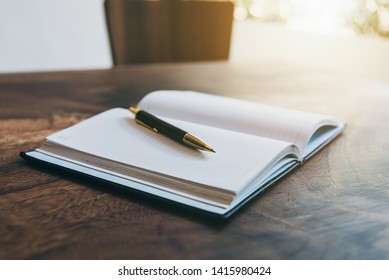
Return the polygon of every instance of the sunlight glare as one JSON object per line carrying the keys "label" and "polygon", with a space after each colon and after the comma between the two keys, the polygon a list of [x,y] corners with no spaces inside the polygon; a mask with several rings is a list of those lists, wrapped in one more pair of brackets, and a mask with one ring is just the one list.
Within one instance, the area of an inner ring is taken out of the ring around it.
{"label": "sunlight glare", "polygon": [[293,29],[330,34],[343,34],[352,33],[351,29],[347,27],[347,18],[350,17],[358,6],[358,1],[352,0],[291,0],[291,15],[287,20],[287,26]]}

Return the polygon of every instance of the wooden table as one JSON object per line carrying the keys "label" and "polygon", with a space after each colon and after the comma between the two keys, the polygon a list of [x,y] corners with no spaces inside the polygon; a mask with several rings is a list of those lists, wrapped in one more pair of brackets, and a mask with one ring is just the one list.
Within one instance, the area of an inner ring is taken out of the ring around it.
{"label": "wooden table", "polygon": [[[389,85],[371,81],[363,81],[318,70],[279,63],[264,62],[253,64],[211,63],[134,66],[110,70],[0,75],[0,259],[389,259]],[[18,157],[19,151],[33,149],[41,144],[45,136],[106,109],[117,106],[123,107],[136,103],[144,94],[157,89],[194,90],[252,100],[275,105],[336,115],[349,125],[345,133],[300,168],[250,203],[228,221],[220,223],[197,216],[94,182],[34,166]]]}

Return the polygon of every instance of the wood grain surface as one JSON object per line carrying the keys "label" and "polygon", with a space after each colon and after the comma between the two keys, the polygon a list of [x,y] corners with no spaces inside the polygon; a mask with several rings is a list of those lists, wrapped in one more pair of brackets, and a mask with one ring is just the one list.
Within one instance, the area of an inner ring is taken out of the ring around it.
{"label": "wood grain surface", "polygon": [[[247,64],[213,63],[149,65],[124,67],[107,70],[22,74],[6,74],[0,76],[0,259],[389,259],[389,85],[373,81],[365,81],[310,68],[271,62]],[[62,172],[35,166],[21,159],[18,153],[38,147],[47,135],[109,108],[136,104],[143,95],[157,89],[195,90],[281,106],[335,115],[349,124],[347,130],[331,144],[301,167],[247,205],[228,221],[220,222],[127,192],[121,191],[109,185],[66,174]]]}

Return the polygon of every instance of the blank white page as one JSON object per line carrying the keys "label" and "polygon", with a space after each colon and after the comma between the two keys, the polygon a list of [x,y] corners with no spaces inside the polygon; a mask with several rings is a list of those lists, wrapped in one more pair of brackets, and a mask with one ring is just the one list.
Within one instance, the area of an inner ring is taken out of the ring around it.
{"label": "blank white page", "polygon": [[189,91],[156,91],[145,96],[138,105],[138,107],[154,114],[221,128],[284,141],[295,144],[302,151],[315,130],[321,126],[326,124],[335,127],[337,124],[332,117],[324,115],[304,112],[265,105],[253,102]]}
{"label": "blank white page", "polygon": [[291,146],[287,143],[202,125],[168,119],[164,119],[171,123],[198,136],[214,147],[217,153],[204,152],[189,148],[154,132],[136,123],[131,114],[127,109],[116,108],[107,111],[47,137],[51,141],[64,146],[103,158],[152,171],[162,174],[237,193],[277,159]]}

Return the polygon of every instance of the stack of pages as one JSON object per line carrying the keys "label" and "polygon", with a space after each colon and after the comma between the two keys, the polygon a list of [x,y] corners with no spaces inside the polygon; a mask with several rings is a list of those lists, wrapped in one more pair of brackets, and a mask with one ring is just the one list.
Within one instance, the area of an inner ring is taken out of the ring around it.
{"label": "stack of pages", "polygon": [[213,147],[217,153],[204,152],[182,145],[137,124],[128,109],[116,108],[106,111],[47,137],[42,146],[33,151],[20,154],[27,159],[47,163],[101,179],[197,209],[218,215],[227,217],[246,202],[294,168],[302,163],[344,130],[345,125],[336,121],[333,117],[274,107],[246,101],[194,92],[184,91],[156,91],[145,96],[138,105],[138,108],[146,111],[176,126],[197,136]]}

